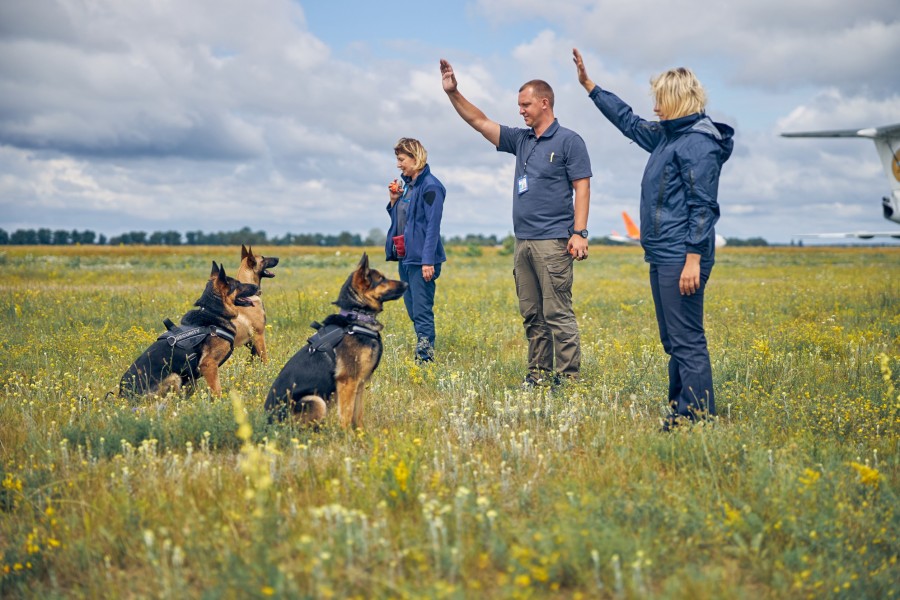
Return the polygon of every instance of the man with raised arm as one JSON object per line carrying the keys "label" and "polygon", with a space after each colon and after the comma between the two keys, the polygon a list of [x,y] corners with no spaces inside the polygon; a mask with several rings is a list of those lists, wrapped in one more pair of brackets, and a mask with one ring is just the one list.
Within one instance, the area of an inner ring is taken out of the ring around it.
{"label": "man with raised arm", "polygon": [[518,90],[518,107],[527,128],[503,126],[491,120],[460,93],[452,66],[443,58],[440,62],[443,88],[458,114],[500,151],[516,155],[516,164],[513,191],[513,222],[515,238],[514,274],[519,305],[528,342],[528,370],[522,385],[527,388],[550,383],[554,385],[578,376],[581,360],[580,337],[572,305],[573,260],[585,260],[588,255],[588,236],[587,225],[590,197],[591,162],[582,138],[571,130],[560,126],[554,115],[554,92],[544,80],[530,80]]}

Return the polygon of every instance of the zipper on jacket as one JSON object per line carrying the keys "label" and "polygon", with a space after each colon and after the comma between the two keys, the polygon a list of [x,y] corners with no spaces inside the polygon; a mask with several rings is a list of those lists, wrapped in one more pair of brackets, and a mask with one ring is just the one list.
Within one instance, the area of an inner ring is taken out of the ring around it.
{"label": "zipper on jacket", "polygon": [[[698,225],[696,235],[698,239],[702,233],[705,220],[705,210],[698,218]],[[694,196],[695,178],[693,168],[690,171],[690,193],[692,197]]]}
{"label": "zipper on jacket", "polygon": [[662,204],[664,192],[668,176],[668,170],[664,167],[663,177],[661,183],[660,190],[658,195],[654,226],[654,232],[657,237],[659,234],[659,225],[661,217]]}

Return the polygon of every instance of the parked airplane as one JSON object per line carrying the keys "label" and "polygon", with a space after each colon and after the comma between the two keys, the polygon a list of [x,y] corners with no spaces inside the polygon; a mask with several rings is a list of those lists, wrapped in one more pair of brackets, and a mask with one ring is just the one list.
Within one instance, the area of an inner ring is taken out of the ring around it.
{"label": "parked airplane", "polygon": [[611,234],[607,236],[608,239],[615,242],[633,244],[640,244],[640,234],[639,229],[630,217],[627,212],[623,211],[622,216],[624,221],[626,233],[624,236],[613,230]]}
{"label": "parked airplane", "polygon": [[[627,213],[623,210],[622,215],[625,226],[626,235],[620,234],[614,230],[606,237],[611,241],[629,244],[640,244],[640,231],[638,227]],[[722,236],[716,233],[715,246],[718,248],[726,245],[726,239]]]}
{"label": "parked airplane", "polygon": [[[892,189],[890,196],[883,197],[882,204],[884,218],[894,222],[900,223],[900,123],[893,125],[855,130],[841,130],[802,132],[782,133],[782,137],[856,137],[873,139]],[[895,230],[890,232],[870,232],[864,231],[843,233],[797,234],[799,237],[856,238],[869,239],[876,237],[891,237],[900,239],[900,231]]]}

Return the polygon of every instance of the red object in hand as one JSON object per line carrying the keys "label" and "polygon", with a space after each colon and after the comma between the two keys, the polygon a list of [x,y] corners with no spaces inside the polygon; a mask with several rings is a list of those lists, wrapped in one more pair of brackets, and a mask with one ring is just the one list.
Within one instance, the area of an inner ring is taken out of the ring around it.
{"label": "red object in hand", "polygon": [[394,245],[395,251],[398,258],[405,258],[405,236],[401,235],[391,237]]}
{"label": "red object in hand", "polygon": [[402,185],[399,180],[393,180],[389,185],[389,191],[394,194],[402,192]]}

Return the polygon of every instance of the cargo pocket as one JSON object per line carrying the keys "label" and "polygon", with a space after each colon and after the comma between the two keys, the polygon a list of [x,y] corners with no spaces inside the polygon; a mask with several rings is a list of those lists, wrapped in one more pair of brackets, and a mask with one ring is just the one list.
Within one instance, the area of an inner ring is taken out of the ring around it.
{"label": "cargo pocket", "polygon": [[547,262],[547,268],[551,284],[557,294],[561,293],[566,294],[570,293],[573,282],[573,270],[571,266],[574,259],[566,253],[553,260]]}

